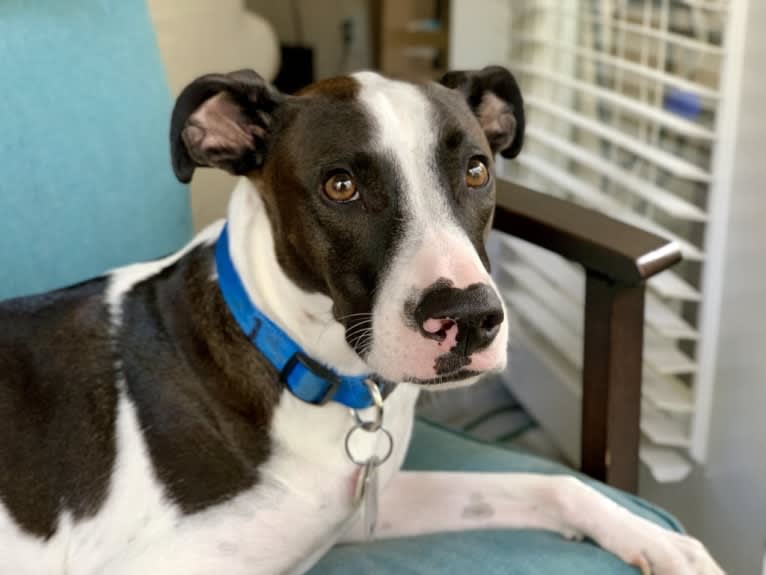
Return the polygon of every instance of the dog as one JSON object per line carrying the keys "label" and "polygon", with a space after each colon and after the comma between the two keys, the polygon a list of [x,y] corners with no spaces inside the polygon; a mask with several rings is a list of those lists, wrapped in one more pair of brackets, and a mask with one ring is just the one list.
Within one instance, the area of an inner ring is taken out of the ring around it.
{"label": "dog", "polygon": [[[399,472],[408,445],[418,391],[466,385],[506,367],[508,313],[490,275],[485,243],[493,216],[495,155],[513,158],[522,148],[525,121],[522,96],[513,75],[502,67],[476,71],[448,73],[442,81],[415,86],[368,72],[317,82],[295,95],[283,95],[251,70],[202,76],[186,87],[175,102],[170,131],[172,163],[177,179],[188,183],[197,167],[214,167],[241,176],[230,201],[227,220],[208,227],[180,252],[163,259],[127,266],[81,284],[42,295],[9,300],[0,305],[0,573],[18,575],[182,575],[303,573],[336,543],[428,533],[493,528],[543,528],[574,539],[586,537],[646,572],[671,575],[723,573],[699,542],[638,518],[573,477],[524,474]],[[464,509],[478,493],[494,514],[465,514]]]}

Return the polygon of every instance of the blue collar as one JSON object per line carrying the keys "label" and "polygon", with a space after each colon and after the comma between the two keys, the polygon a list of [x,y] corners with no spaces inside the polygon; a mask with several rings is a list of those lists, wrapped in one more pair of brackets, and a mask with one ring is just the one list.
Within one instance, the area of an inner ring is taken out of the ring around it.
{"label": "blue collar", "polygon": [[373,400],[365,381],[369,376],[343,376],[306,355],[297,343],[275,324],[252,303],[232,262],[229,249],[229,238],[226,224],[217,242],[215,253],[219,287],[230,312],[247,338],[276,369],[279,373],[280,379],[296,397],[308,403],[322,405],[332,400],[354,409],[371,407]]}

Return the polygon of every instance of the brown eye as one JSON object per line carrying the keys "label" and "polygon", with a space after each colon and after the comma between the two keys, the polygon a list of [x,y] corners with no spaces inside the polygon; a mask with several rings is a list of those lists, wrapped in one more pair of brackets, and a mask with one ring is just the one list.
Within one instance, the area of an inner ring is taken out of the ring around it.
{"label": "brown eye", "polygon": [[465,180],[469,188],[480,188],[484,186],[488,183],[490,175],[489,176],[489,171],[485,163],[480,158],[473,158],[469,161],[466,173]]}
{"label": "brown eye", "polygon": [[323,188],[325,195],[330,199],[336,202],[342,203],[352,201],[356,199],[358,195],[357,186],[352,176],[346,172],[338,172],[325,181]]}

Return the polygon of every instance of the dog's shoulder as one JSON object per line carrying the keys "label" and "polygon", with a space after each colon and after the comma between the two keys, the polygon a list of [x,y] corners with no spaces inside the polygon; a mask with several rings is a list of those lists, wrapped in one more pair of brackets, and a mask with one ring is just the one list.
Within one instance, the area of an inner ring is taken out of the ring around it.
{"label": "dog's shoulder", "polygon": [[77,368],[85,363],[87,367],[93,367],[100,361],[109,362],[111,355],[109,344],[110,328],[110,314],[104,299],[108,281],[106,277],[100,277],[72,286],[38,295],[21,297],[0,302],[0,384],[0,395],[8,391],[14,381],[24,380],[24,388],[31,392],[32,383],[40,378],[46,380],[46,373],[54,374],[58,377],[78,376]]}
{"label": "dog's shoulder", "polygon": [[[31,336],[43,337],[54,334],[41,332],[40,328],[53,324],[60,324],[66,322],[84,325],[78,315],[85,313],[89,319],[98,320],[100,312],[104,312],[100,319],[109,322],[103,300],[108,280],[108,276],[102,276],[70,286],[41,294],[26,296],[0,301],[0,342],[7,346],[13,341],[30,341]],[[1,354],[4,348],[0,348]]]}

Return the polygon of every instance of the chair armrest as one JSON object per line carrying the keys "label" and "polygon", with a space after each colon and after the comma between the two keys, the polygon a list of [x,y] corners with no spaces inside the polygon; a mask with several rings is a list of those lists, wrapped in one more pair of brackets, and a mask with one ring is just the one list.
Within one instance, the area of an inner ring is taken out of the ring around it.
{"label": "chair armrest", "polygon": [[580,264],[587,270],[624,285],[636,285],[680,261],[681,253],[676,244],[649,232],[614,219],[598,212],[552,196],[533,191],[506,180],[497,180],[497,204],[494,223],[496,229],[530,242]]}
{"label": "chair armrest", "polygon": [[547,249],[583,266],[587,272],[582,381],[583,391],[581,444],[581,469],[588,475],[630,492],[637,492],[640,433],[640,418],[645,286],[647,279],[680,261],[681,255],[677,245],[656,235],[613,219],[600,213],[554,197],[533,191],[502,179],[497,184],[497,200],[494,228]]}

